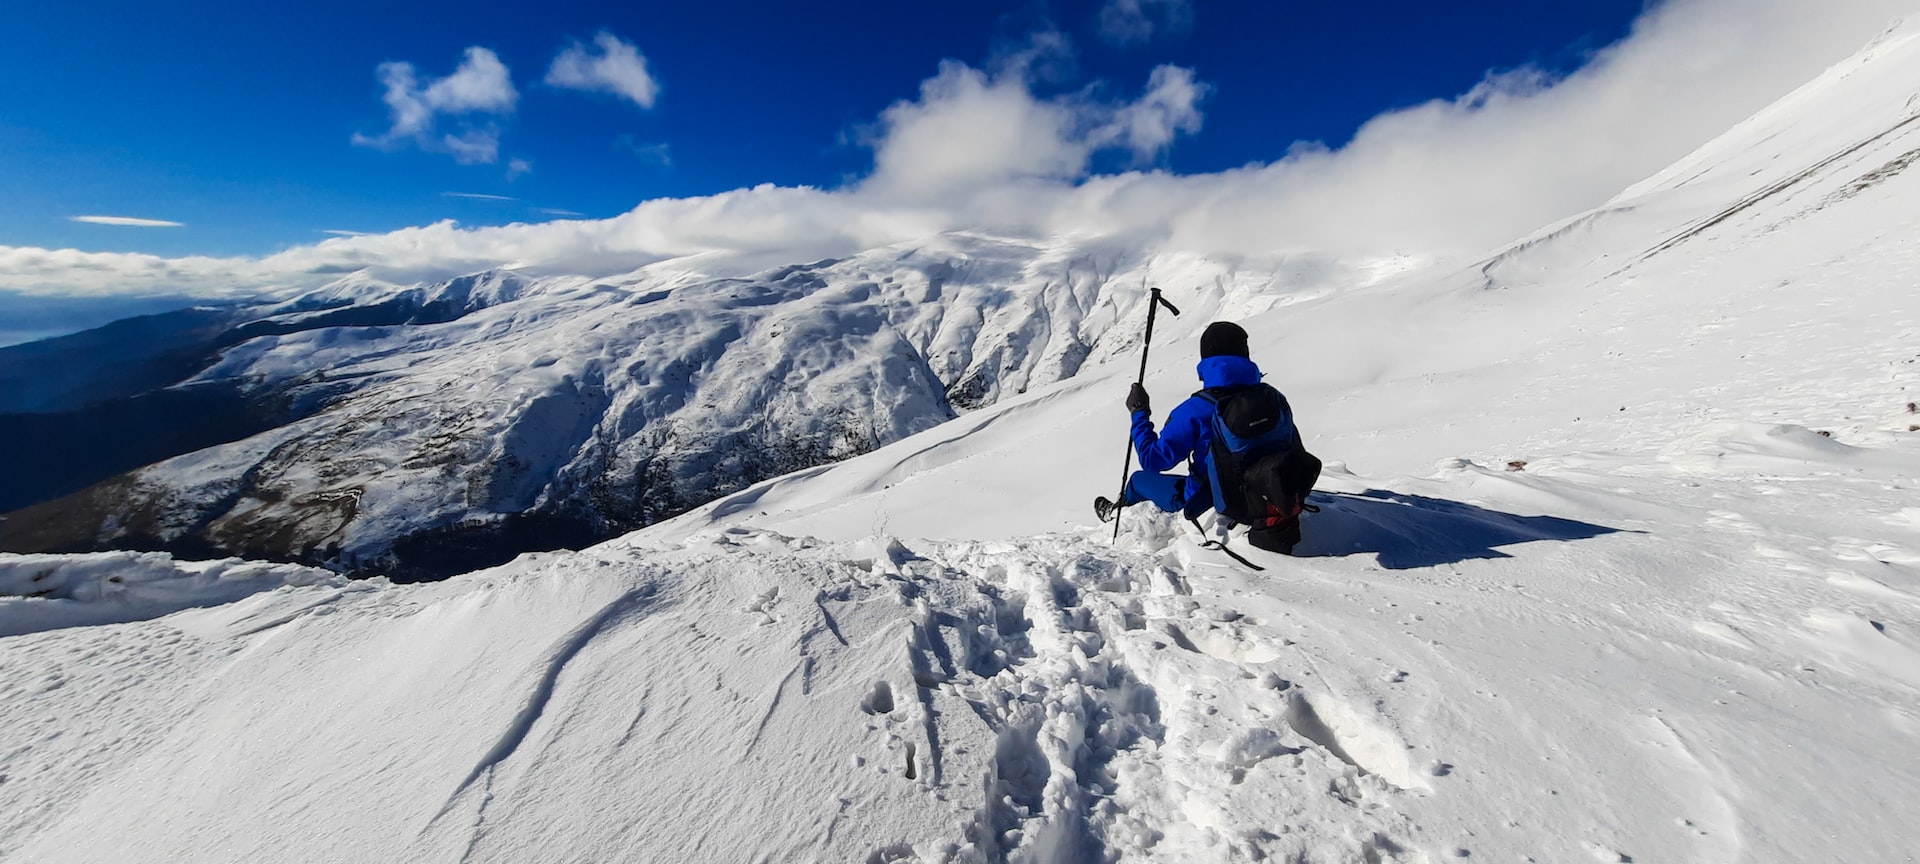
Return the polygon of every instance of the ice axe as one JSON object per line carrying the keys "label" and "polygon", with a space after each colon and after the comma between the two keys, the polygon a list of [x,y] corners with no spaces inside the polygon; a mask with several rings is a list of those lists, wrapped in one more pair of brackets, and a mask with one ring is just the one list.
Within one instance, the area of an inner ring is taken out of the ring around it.
{"label": "ice axe", "polygon": [[[1163,306],[1176,316],[1180,314],[1179,309],[1164,298],[1160,289],[1152,287],[1139,372],[1137,384],[1143,387],[1152,335],[1158,308]],[[1116,507],[1124,506],[1126,499],[1126,491],[1131,468],[1131,458],[1133,454],[1133,444],[1129,430],[1119,496],[1115,499]],[[1115,516],[1114,542],[1117,542],[1120,529],[1120,510],[1116,509]]]}

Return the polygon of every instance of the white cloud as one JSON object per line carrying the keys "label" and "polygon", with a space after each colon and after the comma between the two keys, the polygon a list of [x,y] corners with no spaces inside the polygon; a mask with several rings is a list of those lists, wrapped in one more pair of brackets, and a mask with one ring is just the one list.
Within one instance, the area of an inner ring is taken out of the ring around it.
{"label": "white cloud", "polygon": [[532,163],[523,159],[514,159],[509,161],[507,172],[507,179],[509,182],[527,174],[532,171]]}
{"label": "white cloud", "polygon": [[449,133],[439,138],[439,149],[452,155],[457,163],[464,164],[492,164],[498,160],[499,130],[490,124],[486,126],[468,129],[457,134]]}
{"label": "white cloud", "polygon": [[1196,125],[1203,85],[1188,71],[1164,66],[1135,99],[1114,103],[1086,91],[1059,97],[1036,95],[1023,75],[944,63],[916,99],[886,108],[869,136],[875,160],[870,175],[839,190],[763,186],[700,198],[653,200],[613,218],[466,228],[449,221],[379,235],[333,238],[261,258],[175,258],[0,246],[0,289],[53,293],[245,293],[262,287],[311,288],[353,271],[392,281],[439,278],[511,263],[534,273],[616,274],[679,255],[767,264],[818,259],[961,228],[1015,235],[1116,235],[1146,251],[1169,249],[1262,256],[1316,251],[1334,257],[1399,251],[1430,256],[1470,256],[1594,205],[1655,172],[1861,47],[1912,0],[1670,0],[1646,11],[1627,39],[1600,52],[1583,69],[1557,79],[1527,69],[1494,74],[1468,93],[1380,115],[1338,149],[1276,142],[1273,161],[1213,174],[1176,175],[1160,169],[1088,177],[1091,155],[1104,147],[1146,161]]}
{"label": "white cloud", "polygon": [[1170,146],[1178,133],[1198,133],[1203,119],[1197,105],[1210,88],[1196,80],[1192,70],[1173,66],[1160,66],[1152,72],[1146,93],[1137,102],[1118,108],[1110,122],[1095,135],[1095,140],[1110,141],[1126,146],[1133,152],[1137,161],[1146,162]]}
{"label": "white cloud", "polygon": [[942,64],[939,75],[923,83],[918,101],[896,103],[884,111],[874,137],[875,169],[864,187],[878,195],[924,200],[1011,181],[1074,180],[1084,175],[1094,151],[1121,145],[1133,150],[1137,159],[1150,159],[1171,143],[1176,133],[1198,131],[1201,117],[1196,104],[1206,89],[1194,81],[1192,71],[1166,65],[1154,70],[1148,92],[1137,102],[1117,104],[1099,102],[1082,93],[1046,99],[1036,97],[1023,77],[990,74],[951,60]]}
{"label": "white cloud", "polygon": [[1109,0],[1098,13],[1098,29],[1103,40],[1115,45],[1124,46],[1151,41],[1157,33],[1174,34],[1185,32],[1191,28],[1194,12],[1192,0]]}
{"label": "white cloud", "polygon": [[502,202],[518,201],[516,197],[482,193],[450,192],[443,192],[442,196],[474,200]]}
{"label": "white cloud", "polygon": [[557,87],[610,93],[626,99],[645,109],[653,108],[660,88],[657,81],[648,71],[646,59],[634,45],[602,30],[593,37],[598,53],[578,42],[572,43],[554,58],[545,78],[545,83]]}
{"label": "white cloud", "polygon": [[84,215],[71,217],[71,221],[81,223],[116,226],[137,227],[184,227],[184,223],[173,221],[133,217],[98,215]]}
{"label": "white cloud", "polygon": [[343,229],[320,229],[322,233],[338,236],[351,237],[370,236],[369,232],[358,231]]}
{"label": "white cloud", "polygon": [[94,253],[77,250],[0,246],[0,289],[30,295],[91,296],[128,295],[151,296],[177,294],[208,297],[254,294],[264,286],[287,284],[271,267],[250,259],[170,258],[138,253]]}
{"label": "white cloud", "polygon": [[941,196],[957,189],[1018,178],[1069,179],[1083,172],[1091,149],[1085,141],[1074,139],[1075,112],[1065,103],[1036,100],[1022,79],[1008,78],[990,79],[986,73],[957,62],[943,62],[939,75],[923,83],[918,101],[896,103],[881,114],[881,131],[875,145],[875,169],[866,186],[874,190],[917,197]]}
{"label": "white cloud", "polygon": [[476,46],[466,49],[463,61],[453,74],[433,82],[422,94],[423,101],[435,111],[454,113],[471,111],[510,112],[516,107],[518,95],[511,82],[508,69],[491,50]]}
{"label": "white cloud", "polygon": [[997,78],[1020,79],[1035,83],[1062,84],[1072,80],[1077,70],[1077,51],[1070,37],[1055,28],[1033,31],[1018,39],[996,39],[986,68]]}
{"label": "white cloud", "polygon": [[544,215],[568,218],[580,218],[585,216],[585,214],[575,211],[558,208],[537,207],[533,208],[534,212]]}
{"label": "white cloud", "polygon": [[667,142],[639,142],[632,135],[624,134],[616,138],[613,145],[615,149],[630,153],[641,160],[664,168],[672,166],[671,148]]}
{"label": "white cloud", "polygon": [[499,128],[490,121],[476,125],[466,120],[458,131],[438,133],[435,127],[440,116],[463,117],[476,114],[511,115],[517,106],[518,94],[512,84],[509,70],[491,50],[478,46],[466,48],[462,62],[451,75],[421,85],[414,65],[406,62],[383,62],[376,72],[384,87],[383,100],[389,108],[391,128],[380,136],[353,135],[354,144],[390,150],[410,143],[425,151],[451,154],[461,164],[489,164],[498,160]]}
{"label": "white cloud", "polygon": [[1306,145],[1272,164],[1228,173],[1224,182],[1193,182],[1173,239],[1184,246],[1256,247],[1265,237],[1336,252],[1408,249],[1469,256],[1592,206],[1664,167],[1860,48],[1910,0],[1819,3],[1808,0],[1671,0],[1643,12],[1628,38],[1599,52],[1583,68],[1557,80],[1531,68],[1494,73],[1466,94],[1380,115],[1363,126],[1339,151]]}

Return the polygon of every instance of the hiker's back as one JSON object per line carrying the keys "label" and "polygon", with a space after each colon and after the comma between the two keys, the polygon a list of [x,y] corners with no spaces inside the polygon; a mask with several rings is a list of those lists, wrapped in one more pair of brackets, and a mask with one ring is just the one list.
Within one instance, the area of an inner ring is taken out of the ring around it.
{"label": "hiker's back", "polygon": [[1261,383],[1234,387],[1209,388],[1195,395],[1214,403],[1208,472],[1217,512],[1236,523],[1249,526],[1248,541],[1258,548],[1289,554],[1300,539],[1298,516],[1306,506],[1306,498],[1317,479],[1322,464],[1303,448],[1288,400],[1270,384]]}

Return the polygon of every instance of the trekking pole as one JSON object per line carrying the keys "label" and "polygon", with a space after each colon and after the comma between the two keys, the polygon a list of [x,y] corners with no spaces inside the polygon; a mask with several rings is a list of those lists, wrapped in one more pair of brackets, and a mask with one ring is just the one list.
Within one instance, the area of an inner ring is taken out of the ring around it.
{"label": "trekking pole", "polygon": [[[1158,308],[1163,306],[1177,317],[1180,313],[1176,306],[1165,300],[1160,289],[1152,287],[1141,360],[1139,374],[1136,383],[1143,386],[1152,334]],[[1115,524],[1113,542],[1117,542],[1120,529],[1120,507],[1124,506],[1126,499],[1126,491],[1131,468],[1131,459],[1133,452],[1133,444],[1129,427],[1129,432],[1121,481],[1120,494],[1116,497]]]}

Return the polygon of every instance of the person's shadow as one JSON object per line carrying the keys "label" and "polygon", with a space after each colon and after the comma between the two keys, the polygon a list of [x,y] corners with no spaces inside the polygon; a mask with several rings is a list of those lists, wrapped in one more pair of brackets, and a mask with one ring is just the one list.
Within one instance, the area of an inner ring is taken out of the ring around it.
{"label": "person's shadow", "polygon": [[1495,547],[1545,540],[1583,540],[1621,530],[1554,516],[1520,516],[1458,502],[1375,489],[1357,493],[1315,492],[1309,500],[1323,510],[1302,517],[1302,540],[1294,551],[1294,557],[1337,557],[1375,552],[1380,566],[1389,569],[1412,569],[1469,560],[1513,557]]}

